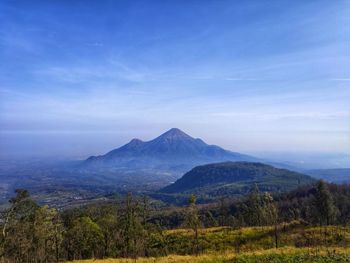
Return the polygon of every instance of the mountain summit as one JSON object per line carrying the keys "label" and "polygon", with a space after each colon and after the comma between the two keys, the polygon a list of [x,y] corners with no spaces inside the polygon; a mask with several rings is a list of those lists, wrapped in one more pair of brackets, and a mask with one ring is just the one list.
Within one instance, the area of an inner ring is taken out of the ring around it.
{"label": "mountain summit", "polygon": [[181,130],[177,128],[171,128],[171,129],[159,136],[158,138],[162,138],[179,139],[188,138],[192,138],[192,137],[185,133]]}
{"label": "mountain summit", "polygon": [[208,145],[202,139],[194,138],[177,128],[172,128],[154,139],[149,141],[143,141],[139,139],[133,139],[128,143],[121,147],[113,150],[104,155],[89,157],[84,163],[84,168],[90,170],[123,172],[142,173],[151,173],[153,177],[155,174],[164,173],[168,175],[173,179],[179,177],[182,173],[187,171],[198,165],[216,162],[229,161],[253,161],[257,160],[256,158],[238,153],[229,151],[215,145]]}

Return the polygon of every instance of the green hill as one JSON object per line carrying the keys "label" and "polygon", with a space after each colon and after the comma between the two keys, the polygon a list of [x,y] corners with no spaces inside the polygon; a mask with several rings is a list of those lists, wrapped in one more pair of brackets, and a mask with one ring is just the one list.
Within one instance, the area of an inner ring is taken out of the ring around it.
{"label": "green hill", "polygon": [[272,166],[261,163],[243,162],[224,162],[195,167],[174,183],[160,190],[161,193],[180,194],[185,194],[194,193],[203,196],[211,196],[240,195],[249,192],[256,183],[261,191],[279,192],[291,190],[299,186],[314,182],[314,179],[307,175],[283,169],[276,168]]}

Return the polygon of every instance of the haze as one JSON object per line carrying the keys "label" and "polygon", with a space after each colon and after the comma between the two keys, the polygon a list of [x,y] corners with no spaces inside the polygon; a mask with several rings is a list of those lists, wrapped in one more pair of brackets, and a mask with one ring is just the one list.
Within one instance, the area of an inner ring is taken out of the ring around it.
{"label": "haze", "polygon": [[0,138],[1,156],[76,156],[83,157],[100,154],[125,143],[135,137],[145,140],[151,139],[172,127],[178,127],[193,136],[234,151],[247,152],[270,151],[305,151],[335,153],[350,152],[350,1],[131,1],[54,1],[12,1],[2,0],[0,4]]}

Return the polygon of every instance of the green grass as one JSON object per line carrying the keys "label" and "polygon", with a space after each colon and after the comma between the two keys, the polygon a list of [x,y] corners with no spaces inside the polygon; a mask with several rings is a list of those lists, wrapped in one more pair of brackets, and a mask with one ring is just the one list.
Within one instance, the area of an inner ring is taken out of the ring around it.
{"label": "green grass", "polygon": [[[157,262],[161,263],[170,262],[209,263],[216,262],[229,263],[227,262],[247,263],[264,262],[287,263],[318,262],[350,262],[350,228],[335,226],[330,226],[326,228],[310,227],[303,225],[299,222],[294,222],[279,226],[279,249],[274,249],[273,227],[248,227],[234,230],[227,227],[220,227],[201,229],[199,232],[199,238],[200,256],[193,256],[193,231],[186,229],[166,230],[164,234],[163,244],[169,256],[154,258],[138,258],[135,262],[145,263]],[[73,261],[86,263],[91,262],[101,263],[118,262],[134,262],[136,260],[126,259],[106,259],[102,260]]]}
{"label": "green grass", "polygon": [[[209,253],[217,251],[224,251],[228,250],[244,252],[275,248],[274,232],[273,227],[250,227],[238,229],[222,228],[219,227],[215,228],[210,228],[199,230],[199,248],[202,253]],[[278,247],[315,247],[319,246],[332,247],[350,247],[350,228],[339,227],[330,226],[326,228],[320,229],[316,227],[311,227],[305,226],[296,221],[291,223],[279,226]],[[190,254],[193,246],[193,231],[185,229],[171,230],[165,233],[165,240],[168,252],[171,254]]]}
{"label": "green grass", "polygon": [[249,252],[238,254],[228,252],[219,254],[215,253],[199,255],[200,256],[178,255],[171,255],[164,257],[152,258],[124,259],[104,259],[98,260],[94,259],[90,260],[84,260],[72,261],[75,263],[114,263],[119,262],[130,263],[134,262],[145,263],[167,263],[171,262],[182,263],[256,263],[305,263],[321,263],[344,262],[350,262],[350,248],[338,248],[330,250],[326,248],[310,249],[286,247],[285,248],[265,250],[261,250],[253,252]]}

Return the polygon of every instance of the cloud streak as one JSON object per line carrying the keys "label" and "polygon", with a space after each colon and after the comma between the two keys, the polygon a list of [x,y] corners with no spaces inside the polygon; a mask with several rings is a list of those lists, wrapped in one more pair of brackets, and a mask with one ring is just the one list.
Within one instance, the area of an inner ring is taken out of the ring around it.
{"label": "cloud streak", "polygon": [[[2,1],[1,5],[7,10],[0,18],[0,136],[0,147],[4,152],[28,150],[32,141],[50,141],[57,134],[47,151],[59,152],[65,139],[72,134],[71,144],[81,146],[79,153],[90,154],[108,149],[112,145],[121,144],[132,137],[151,138],[170,127],[179,127],[193,135],[234,150],[308,149],[334,151],[350,151],[349,90],[350,47],[349,4],[342,2],[294,3],[264,5],[260,1],[206,2],[199,5],[192,1],[151,3],[143,8],[123,2],[114,2],[107,6],[103,1],[92,1],[79,7],[62,2],[56,5],[53,12],[52,3],[23,3]],[[19,141],[26,145],[21,148]],[[98,144],[104,140],[103,147]]]}

